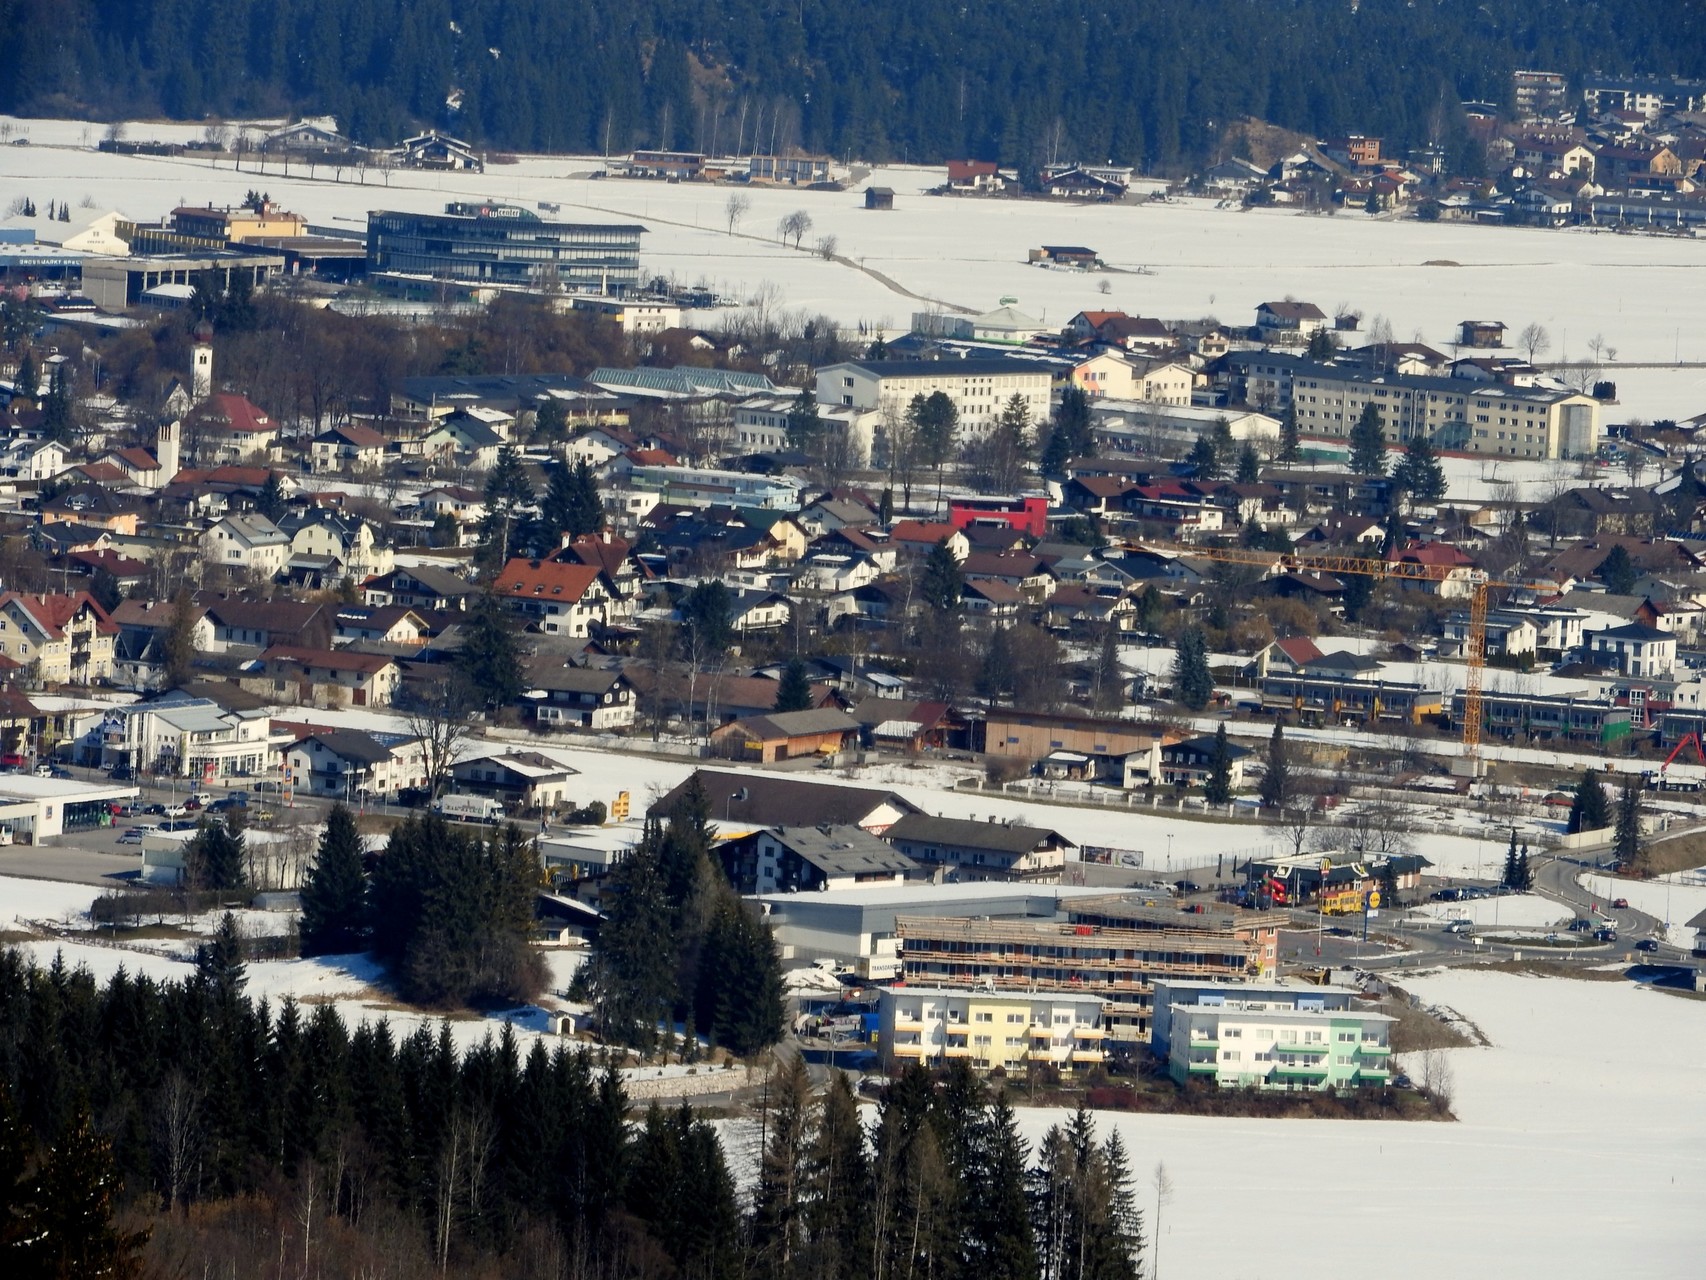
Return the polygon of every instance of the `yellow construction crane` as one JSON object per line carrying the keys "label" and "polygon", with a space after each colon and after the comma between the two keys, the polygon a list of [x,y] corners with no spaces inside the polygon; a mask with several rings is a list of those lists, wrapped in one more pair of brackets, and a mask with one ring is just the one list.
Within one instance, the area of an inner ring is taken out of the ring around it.
{"label": "yellow construction crane", "polygon": [[[1241,564],[1273,569],[1276,559],[1290,571],[1314,572],[1340,576],[1347,574],[1370,577],[1380,581],[1442,582],[1464,567],[1364,558],[1344,554],[1304,552],[1266,552],[1249,548],[1136,542],[1125,544],[1128,549],[1157,551],[1209,560],[1218,563]],[[1484,572],[1473,568],[1466,570],[1470,594],[1470,623],[1465,644],[1466,674],[1462,744],[1472,772],[1478,774],[1482,723],[1482,695],[1489,590],[1514,584],[1493,579]]]}

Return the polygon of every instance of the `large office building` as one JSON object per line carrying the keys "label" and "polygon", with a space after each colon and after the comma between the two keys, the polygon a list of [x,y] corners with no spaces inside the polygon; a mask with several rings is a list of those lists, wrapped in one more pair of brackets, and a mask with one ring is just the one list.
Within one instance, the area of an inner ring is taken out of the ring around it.
{"label": "large office building", "polygon": [[1050,414],[1053,371],[1048,364],[1018,358],[971,358],[930,360],[862,360],[827,365],[816,371],[815,396],[820,405],[872,410],[899,421],[915,397],[944,393],[957,411],[957,429],[962,442],[978,438],[992,430],[1015,395],[1025,404],[1032,424],[1044,422]]}
{"label": "large office building", "polygon": [[636,224],[593,224],[546,221],[528,209],[508,204],[453,202],[441,215],[377,210],[368,214],[368,271],[451,281],[561,288],[570,291],[619,296],[635,288],[639,280],[639,244],[644,228]]}

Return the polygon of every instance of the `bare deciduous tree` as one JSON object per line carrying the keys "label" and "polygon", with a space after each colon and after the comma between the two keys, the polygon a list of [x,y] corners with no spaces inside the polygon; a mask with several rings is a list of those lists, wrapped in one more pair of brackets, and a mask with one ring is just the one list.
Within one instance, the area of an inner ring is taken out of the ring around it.
{"label": "bare deciduous tree", "polygon": [[797,210],[783,217],[778,223],[779,238],[785,242],[791,237],[795,248],[799,248],[804,237],[811,229],[813,224],[810,216],[805,210]]}
{"label": "bare deciduous tree", "polygon": [[156,1099],[153,1124],[156,1166],[160,1184],[165,1193],[169,1210],[188,1200],[193,1188],[191,1184],[192,1172],[199,1164],[202,1135],[201,1092],[181,1071],[173,1070],[164,1079]]}
{"label": "bare deciduous tree", "polygon": [[826,235],[818,238],[815,244],[816,251],[820,257],[827,261],[835,257],[838,246],[838,239],[833,235]]}
{"label": "bare deciduous tree", "polygon": [[1526,358],[1531,364],[1550,349],[1551,341],[1549,334],[1545,327],[1537,322],[1531,322],[1520,331],[1517,337],[1517,346],[1526,353]]}
{"label": "bare deciduous tree", "polygon": [[430,799],[436,799],[446,783],[462,747],[472,738],[476,721],[472,711],[474,701],[464,679],[457,674],[410,694],[403,707],[405,723],[421,744],[423,763]]}
{"label": "bare deciduous tree", "polygon": [[730,195],[725,203],[724,210],[728,225],[729,233],[732,236],[741,221],[751,209],[751,199],[745,192],[735,192]]}

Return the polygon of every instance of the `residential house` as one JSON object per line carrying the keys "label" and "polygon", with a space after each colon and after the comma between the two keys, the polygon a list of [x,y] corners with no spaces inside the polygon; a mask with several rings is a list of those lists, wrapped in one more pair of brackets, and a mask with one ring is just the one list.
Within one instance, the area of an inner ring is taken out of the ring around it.
{"label": "residential house", "polygon": [[260,654],[258,672],[242,676],[237,683],[243,689],[278,702],[323,707],[390,706],[402,675],[397,663],[388,656],[355,653],[347,649],[314,649],[275,645]]}
{"label": "residential house", "polygon": [[428,459],[477,471],[489,470],[496,462],[505,441],[492,426],[464,412],[459,411],[437,423],[417,444],[421,452]]}
{"label": "residential house", "polygon": [[315,473],[371,472],[382,465],[389,443],[386,437],[369,427],[359,424],[349,424],[335,427],[313,438],[309,452],[311,467]]}
{"label": "residential house", "polygon": [[411,607],[396,605],[384,606],[346,605],[338,607],[334,619],[335,635],[334,646],[360,641],[393,644],[415,643],[426,637],[431,630],[426,620]]}
{"label": "residential house", "polygon": [[735,892],[745,895],[766,893],[831,891],[859,886],[899,884],[922,875],[920,867],[891,844],[854,824],[805,826],[795,824],[752,831],[718,843],[714,849]]}
{"label": "residential house", "polygon": [[464,611],[469,600],[479,594],[480,588],[451,569],[422,564],[393,570],[362,583],[363,600],[370,605],[399,605],[437,611]]}
{"label": "residential house", "polygon": [[278,437],[277,426],[266,413],[243,396],[229,393],[214,393],[196,405],[185,418],[183,424],[183,452],[193,465],[205,466],[211,463],[239,463],[258,457],[263,459],[270,456]]}
{"label": "residential house", "polygon": [[547,812],[566,807],[582,807],[575,803],[576,785],[570,780],[579,776],[579,771],[563,763],[551,755],[536,751],[507,751],[491,755],[460,760],[451,769],[457,793],[483,795],[501,800],[511,815],[531,810]]}
{"label": "residential house", "polygon": [[987,435],[1015,395],[1025,404],[1034,423],[1049,417],[1052,379],[1048,366],[1021,358],[974,358],[960,360],[864,360],[833,364],[817,369],[815,392],[817,402],[902,415],[914,396],[943,392],[956,407],[959,438],[964,443]]}
{"label": "residential house", "polygon": [[631,728],[635,724],[637,699],[633,683],[620,671],[541,663],[531,666],[526,677],[529,686],[522,704],[530,710],[533,721],[540,728],[576,728],[599,732],[616,732]]}
{"label": "residential house", "polygon": [[199,537],[204,559],[210,567],[219,567],[232,574],[253,574],[269,580],[285,570],[292,551],[292,537],[258,512],[241,515],[226,515]]}
{"label": "residential house", "polygon": [[[1162,745],[1161,751],[1161,782],[1166,785],[1187,788],[1205,785],[1215,766],[1216,738],[1212,735],[1204,735]],[[1228,785],[1235,790],[1242,788],[1245,780],[1244,769],[1245,761],[1254,755],[1250,750],[1229,742],[1226,749]]]}
{"label": "residential house", "polygon": [[709,740],[712,751],[732,759],[767,764],[804,757],[836,755],[857,740],[860,723],[845,712],[832,706],[812,710],[779,712],[732,721],[713,732]]}
{"label": "residential house", "polygon": [[1066,850],[1078,847],[1056,831],[1006,822],[985,822],[913,814],[901,818],[883,832],[883,837],[914,861],[926,867],[941,867],[956,881],[1019,880],[1058,884],[1064,868]]}
{"label": "residential house", "polygon": [[109,679],[113,673],[114,645],[120,629],[88,592],[44,595],[9,591],[0,596],[0,655],[25,668],[33,668],[40,682],[88,684]]}
{"label": "residential house", "polygon": [[211,640],[205,646],[207,652],[222,653],[233,647],[263,649],[280,645],[311,649],[332,648],[335,631],[334,612],[325,605],[287,600],[249,601],[204,594],[197,596],[197,605],[205,606],[207,618],[213,628]]}
{"label": "residential house", "polygon": [[[167,661],[167,637],[174,622],[176,607],[172,601],[159,602],[137,599],[121,600],[109,617],[119,631],[114,641],[112,680],[118,687],[140,691],[159,689],[165,681]],[[215,627],[205,605],[192,601],[190,610],[191,648],[196,654],[213,651]]]}
{"label": "residential house", "polygon": [[373,525],[360,517],[319,508],[301,514],[291,513],[281,518],[278,528],[290,536],[291,561],[305,558],[330,563],[329,575],[358,582],[390,573],[394,563],[393,549],[382,541]]}
{"label": "residential house", "polygon": [[1639,622],[1632,622],[1623,626],[1587,633],[1588,658],[1593,665],[1611,669],[1624,676],[1642,679],[1659,679],[1671,676],[1676,666],[1677,637],[1673,633]]}
{"label": "residential house", "polygon": [[1260,303],[1256,311],[1256,330],[1261,341],[1284,345],[1304,345],[1313,334],[1329,328],[1330,320],[1319,307],[1312,303],[1288,300]]}
{"label": "residential house", "polygon": [[947,164],[947,190],[956,193],[994,193],[1006,190],[1012,180],[1001,172],[996,162],[975,160],[949,160]]}
{"label": "residential house", "polygon": [[88,482],[75,485],[38,505],[39,520],[44,527],[63,522],[89,528],[102,529],[121,536],[134,537],[138,531],[141,511],[134,502],[97,484]]}
{"label": "residential house", "polygon": [[699,769],[652,805],[649,815],[660,818],[672,814],[689,794],[696,791],[710,801],[710,818],[725,824],[743,826],[856,826],[878,835],[903,815],[920,812],[916,805],[895,793],[834,783],[820,783],[779,774],[742,770]]}
{"label": "residential house", "polygon": [[986,715],[984,750],[988,755],[1037,762],[1064,752],[1086,761],[1088,776],[1130,787],[1160,778],[1160,750],[1167,733],[1161,724],[1070,714],[1040,713],[991,708]]}
{"label": "residential house", "polygon": [[66,451],[63,445],[51,440],[36,441],[22,439],[11,442],[0,454],[0,477],[40,482],[57,475],[66,469]]}
{"label": "residential house", "polygon": [[963,564],[970,552],[970,544],[964,533],[952,524],[905,519],[897,522],[890,530],[889,541],[903,559],[920,560],[925,558],[946,539],[950,555]]}
{"label": "residential house", "polygon": [[588,565],[516,558],[509,561],[494,579],[492,593],[513,611],[528,619],[529,626],[546,633],[585,638],[607,623],[611,593],[602,583],[600,569]]}
{"label": "residential house", "polygon": [[283,749],[286,782],[299,794],[351,802],[366,799],[395,798],[400,791],[427,786],[425,754],[421,740],[405,734],[364,732],[359,730],[317,728]]}

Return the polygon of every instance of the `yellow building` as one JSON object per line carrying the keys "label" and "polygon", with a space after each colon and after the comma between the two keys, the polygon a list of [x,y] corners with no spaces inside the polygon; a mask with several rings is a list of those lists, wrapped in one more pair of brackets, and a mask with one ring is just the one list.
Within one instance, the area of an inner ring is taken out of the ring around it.
{"label": "yellow building", "polygon": [[1106,1061],[1100,997],[1062,992],[1013,994],[971,989],[903,986],[879,992],[879,1046],[886,1067],[892,1068],[915,1062],[930,1066],[963,1059],[980,1073],[1000,1069],[1010,1075],[1043,1065],[1065,1074],[1087,1069]]}

